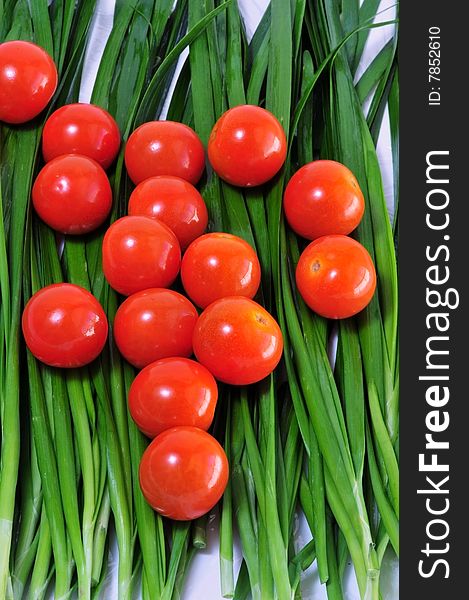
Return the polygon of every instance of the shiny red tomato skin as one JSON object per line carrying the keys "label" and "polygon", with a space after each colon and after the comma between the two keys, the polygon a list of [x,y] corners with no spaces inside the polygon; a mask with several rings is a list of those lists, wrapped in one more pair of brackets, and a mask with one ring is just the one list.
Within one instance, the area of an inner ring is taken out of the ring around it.
{"label": "shiny red tomato skin", "polygon": [[100,226],[106,219],[112,207],[112,191],[106,173],[98,163],[87,157],[79,155],[65,155],[54,159],[45,165],[36,178],[32,191],[32,199],[35,210],[44,222],[57,231],[67,234],[82,234],[90,232]]}
{"label": "shiny red tomato skin", "polygon": [[119,129],[115,120],[107,111],[96,105],[84,103],[76,103],[66,105],[56,110],[46,121],[43,132],[42,147],[44,159],[47,162],[60,155],[73,153],[87,156],[98,162],[105,170],[111,165],[118,153],[121,140]]}
{"label": "shiny red tomato skin", "polygon": [[201,141],[193,130],[184,124],[170,121],[151,121],[143,124],[132,133],[127,142],[125,150],[125,163],[129,176],[136,185],[150,177],[162,175],[169,175],[179,177],[194,185],[200,180],[205,166],[205,157],[204,148]]}
{"label": "shiny red tomato skin", "polygon": [[228,481],[229,465],[224,451],[216,439],[203,430],[193,427],[175,427],[160,434],[152,441],[142,456],[139,471],[140,486],[148,503],[162,515],[175,520],[190,520],[200,517],[212,509],[223,495]]}
{"label": "shiny red tomato skin", "polygon": [[27,346],[34,356],[45,364],[55,367],[71,368],[80,367],[93,361],[101,352],[106,342],[108,331],[108,326],[105,314],[98,300],[86,290],[73,284],[63,283],[49,285],[35,293],[27,303],[22,316],[22,329]]}
{"label": "shiny red tomato skin", "polygon": [[195,239],[204,233],[208,222],[208,212],[203,198],[193,185],[179,177],[169,176],[155,176],[147,179],[138,184],[130,196],[128,208],[128,214],[132,216],[145,216],[157,219],[166,224],[175,234],[183,250]]}
{"label": "shiny red tomato skin", "polygon": [[258,258],[253,248],[243,239],[227,233],[209,233],[198,238],[187,248],[181,263],[181,276],[184,289],[193,302],[204,309],[215,300],[229,296],[244,296],[252,299],[258,291],[261,278],[261,270]]}
{"label": "shiny red tomato skin", "polygon": [[371,257],[365,248],[357,241],[347,236],[337,235],[332,235],[319,238],[308,245],[301,255],[296,270],[296,281],[299,292],[309,307],[319,314],[327,318],[338,319],[350,317],[361,311],[371,300],[376,287],[376,273]]}
{"label": "shiny red tomato skin", "polygon": [[325,235],[338,234],[346,235],[352,232],[358,225],[363,215],[365,207],[364,198],[358,182],[352,172],[344,165],[335,161],[327,160],[318,160],[307,164],[298,170],[290,180],[285,190],[283,206],[287,220],[293,230],[303,237],[312,240]]}
{"label": "shiny red tomato skin", "polygon": [[50,55],[40,47],[32,43],[18,40],[5,42],[0,45],[0,120],[12,124],[19,124],[31,120],[43,111],[51,99],[56,90],[58,81],[58,73],[54,62]]}
{"label": "shiny red tomato skin", "polygon": [[235,385],[245,385],[257,382],[264,378],[274,370],[281,358],[283,347],[283,339],[281,331],[275,319],[262,307],[251,299],[239,296],[235,296],[217,300],[207,307],[200,316],[194,329],[193,344],[194,353],[198,361],[206,367],[218,380]]}
{"label": "shiny red tomato skin", "polygon": [[176,426],[193,426],[207,431],[212,423],[218,396],[218,388],[215,380],[209,371],[202,365],[188,358],[176,357],[170,357],[152,363],[145,367],[135,378],[130,388],[128,400],[130,413],[135,422],[142,432],[149,437],[153,438],[166,430]]}
{"label": "shiny red tomato skin", "polygon": [[173,232],[162,222],[145,217],[131,216],[126,216],[114,222],[109,228],[104,236],[102,248],[104,274],[111,287],[123,295],[129,295],[139,291],[154,287],[169,287],[174,281],[179,272],[181,257],[179,242]]}
{"label": "shiny red tomato skin", "polygon": [[258,186],[268,181],[275,176],[285,162],[287,150],[287,144],[283,127],[273,114],[261,107],[250,105],[240,105],[225,112],[216,123],[211,133],[208,144],[208,157],[213,168],[222,179],[233,185],[245,187]]}
{"label": "shiny red tomato skin", "polygon": [[188,299],[174,291],[161,288],[144,290],[132,295],[123,302],[118,309],[115,317],[113,330],[115,341],[120,352],[129,362],[138,368],[142,368],[155,361],[163,358],[180,356],[189,357],[192,353],[192,340],[193,332],[198,316],[196,309]]}

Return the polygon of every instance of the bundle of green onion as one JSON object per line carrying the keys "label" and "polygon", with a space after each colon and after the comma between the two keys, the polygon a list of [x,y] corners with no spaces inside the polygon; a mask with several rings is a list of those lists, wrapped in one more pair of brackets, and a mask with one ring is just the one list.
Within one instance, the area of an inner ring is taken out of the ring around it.
{"label": "bundle of green onion", "polygon": [[[244,191],[229,186],[209,170],[202,191],[210,216],[209,228],[242,236],[257,249],[262,268],[262,302],[281,324],[285,342],[284,361],[266,381],[248,388],[224,388],[212,432],[222,441],[231,465],[230,481],[220,506],[220,572],[223,597],[288,600],[302,597],[301,574],[315,561],[330,600],[343,599],[344,570],[351,558],[362,599],[387,600],[380,592],[380,569],[387,547],[399,553],[397,280],[393,230],[386,208],[376,146],[385,110],[389,108],[395,178],[398,170],[398,80],[395,38],[384,47],[357,82],[355,76],[371,28],[378,14],[380,1],[272,0],[252,39],[248,44],[236,0],[118,0],[112,29],[99,68],[91,100],[113,114],[125,139],[139,124],[159,117],[181,52],[189,45],[190,55],[178,77],[166,118],[193,126],[205,145],[215,121],[227,108],[246,103],[264,106],[278,117],[290,141],[287,161],[279,176],[263,188]],[[143,599],[168,600],[184,596],[184,577],[196,549],[205,546],[206,518],[183,524],[164,520],[147,505],[138,485],[138,465],[147,442],[128,414],[126,398],[135,373],[119,354],[111,338],[103,355],[89,367],[63,372],[43,365],[25,351],[19,327],[23,305],[35,291],[53,282],[69,281],[92,291],[103,305],[111,325],[120,300],[104,279],[101,264],[102,232],[86,238],[66,237],[62,250],[52,232],[30,209],[31,184],[39,168],[43,115],[25,126],[0,126],[0,277],[1,299],[0,325],[1,447],[0,496],[0,598],[44,598],[52,581],[56,598],[68,598],[76,588],[80,598],[101,597],[106,581],[111,530],[115,530],[118,547],[118,599],[126,600],[141,585]],[[340,160],[354,172],[366,197],[366,212],[355,236],[372,255],[378,275],[378,289],[372,302],[358,317],[339,321],[336,368],[329,363],[328,346],[331,323],[309,311],[296,291],[294,271],[303,243],[285,224],[281,211],[284,186],[298,167],[318,157]],[[0,0],[0,40],[23,39],[36,42],[53,56],[59,70],[59,88],[48,111],[77,100],[89,31],[97,0]],[[132,185],[124,171],[122,149],[111,174],[115,202],[111,221],[125,213]],[[304,548],[296,547],[296,511],[303,510],[313,538]],[[244,560],[235,578],[233,555],[233,530],[238,530]],[[364,116],[363,103],[372,99]]]}

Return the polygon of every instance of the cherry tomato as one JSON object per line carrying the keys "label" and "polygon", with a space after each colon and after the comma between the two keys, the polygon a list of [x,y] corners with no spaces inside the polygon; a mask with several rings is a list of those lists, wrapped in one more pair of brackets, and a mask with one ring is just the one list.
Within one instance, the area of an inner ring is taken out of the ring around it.
{"label": "cherry tomato", "polygon": [[104,236],[102,249],[103,259],[103,272],[111,287],[123,295],[129,295],[142,290],[153,287],[169,287],[174,281],[179,271],[181,256],[180,247],[177,239],[173,232],[162,222],[144,217],[129,216],[123,217],[112,224]]}
{"label": "cherry tomato", "polygon": [[208,216],[206,205],[200,193],[188,182],[178,177],[168,176],[150,177],[136,186],[129,199],[128,211],[129,215],[140,216],[145,216],[158,219],[165,223],[175,234],[183,250],[195,239],[203,234],[207,226]]}
{"label": "cherry tomato", "polygon": [[22,330],[28,348],[36,358],[50,366],[70,368],[80,367],[93,361],[101,352],[107,339],[108,327],[106,316],[98,300],[86,290],[78,286],[66,283],[46,286],[32,296],[25,307],[22,318]]}
{"label": "cherry tomato", "polygon": [[42,149],[44,158],[47,162],[60,155],[74,153],[87,156],[95,160],[105,169],[111,165],[117,155],[120,145],[120,133],[117,124],[113,118],[107,111],[96,105],[84,103],[74,103],[62,107],[55,111],[46,121],[43,132]]}
{"label": "cherry tomato", "polygon": [[151,121],[143,124],[132,133],[127,142],[125,150],[125,162],[128,173],[133,182],[137,184],[150,177],[161,175],[170,175],[179,177],[194,185],[199,181],[203,172],[205,165],[204,149],[202,143],[194,131],[189,127],[181,123],[166,121]]}
{"label": "cherry tomato", "polygon": [[210,233],[200,237],[189,246],[184,255],[181,265],[181,277],[184,288],[189,297],[199,306],[204,308],[217,299],[229,296],[244,296],[250,298],[254,297],[259,287],[261,276],[260,264],[254,249],[244,240],[236,236],[226,233]]}
{"label": "cherry tomato", "polygon": [[292,229],[298,234],[310,240],[326,235],[335,234],[342,234],[347,235],[357,227],[363,215],[365,207],[364,198],[357,180],[351,171],[341,163],[328,160],[318,160],[305,165],[296,172],[290,180],[285,191],[283,204],[286,217]]}
{"label": "cherry tomato", "polygon": [[345,318],[352,316],[359,312],[370,302],[376,287],[376,275],[374,265],[368,252],[362,245],[350,237],[339,235],[331,235],[319,238],[308,245],[300,257],[296,271],[296,281],[299,292],[308,306],[317,313],[325,317],[334,319]]}
{"label": "cherry tomato", "polygon": [[54,61],[48,53],[40,47],[32,43],[24,41],[11,41],[0,44],[0,120],[13,124],[23,123],[32,119],[42,112],[51,99],[57,87],[58,75]]}
{"label": "cherry tomato", "polygon": [[213,420],[218,394],[217,384],[210,372],[200,364],[187,358],[171,357],[154,362],[144,368],[137,376],[131,386],[129,393],[129,409],[132,417],[143,433],[152,438],[169,428],[177,426],[193,426],[204,430],[208,430]]}
{"label": "cherry tomato", "polygon": [[34,207],[39,215],[51,228],[66,234],[82,234],[94,230],[105,221],[111,209],[112,203],[112,191],[106,174],[99,164],[87,157],[79,155],[64,155],[49,162],[40,172],[34,184],[32,192],[32,199]]}
{"label": "cherry tomato", "polygon": [[231,184],[244,187],[257,186],[270,180],[281,168],[286,159],[287,145],[284,131],[278,120],[268,111],[260,107],[251,105],[242,105],[229,110],[222,115],[215,125],[211,133],[208,144],[208,155],[211,165],[220,177]]}
{"label": "cherry tomato", "polygon": [[281,358],[283,347],[282,333],[275,319],[261,306],[252,300],[238,295],[217,300],[207,307],[200,316],[194,329],[193,348],[198,361],[206,367],[218,380],[235,385],[245,385],[260,381],[274,370]]}
{"label": "cherry tomato", "polygon": [[199,428],[180,426],[164,431],[152,441],[142,456],[139,471],[140,485],[144,496],[149,504],[162,515],[177,520],[190,520],[198,518],[213,508],[220,499],[227,485],[229,473],[229,464],[223,449],[215,438]]}
{"label": "cherry tomato", "polygon": [[115,318],[113,331],[117,347],[125,358],[136,367],[141,368],[159,359],[178,356],[189,357],[192,353],[192,339],[194,327],[198,317],[196,309],[188,299],[175,291],[159,288],[142,291],[132,295],[124,301],[118,309]]}

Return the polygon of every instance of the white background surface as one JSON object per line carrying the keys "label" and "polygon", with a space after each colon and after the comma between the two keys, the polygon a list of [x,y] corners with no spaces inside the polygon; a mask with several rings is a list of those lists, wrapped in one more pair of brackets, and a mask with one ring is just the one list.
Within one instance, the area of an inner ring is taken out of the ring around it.
{"label": "white background surface", "polygon": [[[197,552],[188,573],[183,600],[218,600],[222,598],[220,590],[218,547],[218,521],[215,515],[208,526],[208,544],[206,550]],[[99,0],[92,27],[90,42],[85,60],[85,68],[80,95],[80,101],[89,102],[100,59],[112,24],[115,0]],[[382,170],[384,188],[390,213],[393,214],[393,184],[390,139],[388,117],[386,112],[378,146],[378,155]],[[398,579],[398,564],[393,554],[389,552],[384,561],[381,578],[383,586],[383,600],[397,600],[399,596]],[[358,70],[358,77],[377,53],[393,35],[393,25],[371,30],[363,60]],[[269,0],[238,0],[248,36],[252,36]],[[327,598],[325,587],[319,584],[315,564],[305,574],[302,584],[303,600],[322,600]],[[104,596],[107,600],[117,600],[117,547],[114,542],[111,552],[111,562],[107,587]],[[358,589],[350,568],[346,575],[344,594],[345,600],[359,600]],[[303,517],[298,516],[296,534],[299,550],[311,537]],[[382,0],[380,10],[383,11],[378,20],[387,21],[395,17],[394,0]],[[239,569],[242,557],[238,542],[235,547],[235,573]],[[187,55],[187,51],[181,58],[180,65]]]}

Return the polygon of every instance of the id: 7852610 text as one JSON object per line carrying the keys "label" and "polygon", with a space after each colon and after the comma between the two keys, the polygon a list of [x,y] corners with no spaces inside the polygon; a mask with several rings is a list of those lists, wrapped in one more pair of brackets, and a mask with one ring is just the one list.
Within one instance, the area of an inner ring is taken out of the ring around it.
{"label": "id: 7852610 text", "polygon": [[428,29],[428,82],[431,86],[428,96],[428,104],[431,106],[439,106],[441,103],[441,89],[440,85],[441,79],[441,46],[440,27],[433,26]]}

